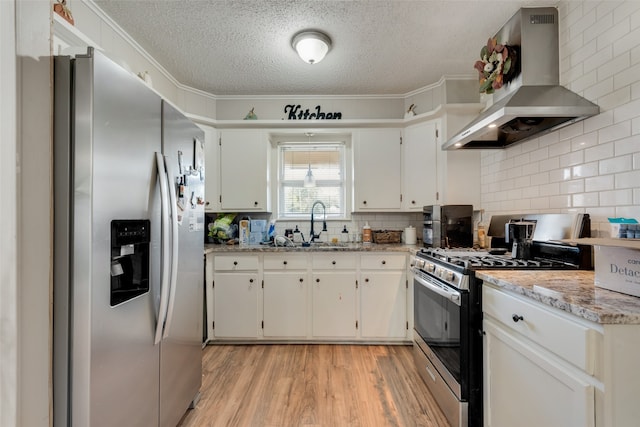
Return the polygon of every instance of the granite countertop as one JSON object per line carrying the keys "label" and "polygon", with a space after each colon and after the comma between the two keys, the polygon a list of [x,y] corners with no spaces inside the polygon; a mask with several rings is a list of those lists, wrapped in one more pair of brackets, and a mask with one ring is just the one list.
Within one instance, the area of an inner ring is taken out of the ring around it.
{"label": "granite countertop", "polygon": [[415,253],[422,247],[415,245],[393,244],[384,244],[338,243],[334,245],[327,243],[319,246],[301,247],[298,246],[294,247],[275,247],[267,245],[253,245],[242,247],[238,245],[216,244],[204,243],[204,250],[205,254],[209,253],[242,252],[252,253],[291,252],[328,252],[332,253],[337,251],[348,252],[346,251],[369,252],[396,252]]}
{"label": "granite countertop", "polygon": [[600,288],[594,285],[594,272],[581,270],[571,271],[561,270],[530,271],[516,270],[480,270],[475,272],[476,277],[509,291],[525,296],[542,303],[562,310],[587,320],[602,324],[640,324],[640,298]]}

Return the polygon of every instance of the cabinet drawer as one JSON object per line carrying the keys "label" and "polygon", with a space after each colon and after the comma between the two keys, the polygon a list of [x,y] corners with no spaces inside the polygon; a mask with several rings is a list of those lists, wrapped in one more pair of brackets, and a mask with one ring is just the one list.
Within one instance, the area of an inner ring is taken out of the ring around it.
{"label": "cabinet drawer", "polygon": [[264,270],[306,270],[308,263],[306,254],[288,254],[286,255],[264,255]]}
{"label": "cabinet drawer", "polygon": [[356,270],[356,255],[343,252],[336,252],[330,255],[326,254],[318,255],[313,255],[312,260],[312,267],[315,271],[317,269],[328,270],[344,270],[348,269],[352,270]]}
{"label": "cabinet drawer", "polygon": [[234,255],[226,255],[224,256],[216,256],[214,260],[214,269],[217,270],[246,271],[251,271],[258,270],[259,261],[258,256]]}
{"label": "cabinet drawer", "polygon": [[406,261],[406,255],[392,254],[378,254],[374,255],[361,255],[361,269],[382,270],[398,270],[405,269]]}
{"label": "cabinet drawer", "polygon": [[534,302],[529,302],[490,287],[484,286],[482,304],[485,315],[491,316],[508,328],[521,334],[538,344],[580,368],[590,375],[594,375],[598,338],[598,331],[578,322],[560,315]]}

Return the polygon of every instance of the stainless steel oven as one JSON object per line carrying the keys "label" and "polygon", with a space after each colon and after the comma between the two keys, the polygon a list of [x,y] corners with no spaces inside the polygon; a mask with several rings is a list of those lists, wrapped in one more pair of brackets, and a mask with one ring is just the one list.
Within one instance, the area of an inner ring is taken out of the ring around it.
{"label": "stainless steel oven", "polygon": [[[482,419],[479,405],[469,405],[469,401],[478,402],[481,398],[481,319],[478,311],[479,301],[475,291],[471,291],[468,286],[468,277],[460,272],[446,272],[442,266],[432,261],[425,261],[418,258],[414,270],[414,357],[420,374],[452,426],[471,426],[480,424],[469,423],[469,419]],[[453,287],[450,282],[456,283]]]}
{"label": "stainless steel oven", "polygon": [[475,271],[481,269],[586,269],[591,267],[590,248],[550,242],[533,242],[531,249],[531,259],[514,258],[509,252],[497,256],[486,251],[477,251],[470,248],[447,249],[441,248],[423,248],[416,255],[412,263],[414,299],[414,358],[419,372],[451,425],[455,427],[482,427],[482,323],[481,282],[475,278]]}

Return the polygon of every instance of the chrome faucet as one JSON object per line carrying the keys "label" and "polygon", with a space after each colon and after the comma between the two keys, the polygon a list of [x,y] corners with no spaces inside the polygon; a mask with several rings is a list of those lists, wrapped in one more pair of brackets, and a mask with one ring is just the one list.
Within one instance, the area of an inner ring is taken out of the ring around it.
{"label": "chrome faucet", "polygon": [[320,204],[322,206],[323,210],[323,227],[321,231],[327,231],[326,216],[326,208],[324,204],[320,201],[317,201],[313,203],[311,211],[311,217],[310,222],[311,220],[310,233],[310,241],[308,242],[312,243],[316,238],[317,240],[320,236],[320,232],[316,235],[314,232],[314,210],[316,206],[316,205]]}

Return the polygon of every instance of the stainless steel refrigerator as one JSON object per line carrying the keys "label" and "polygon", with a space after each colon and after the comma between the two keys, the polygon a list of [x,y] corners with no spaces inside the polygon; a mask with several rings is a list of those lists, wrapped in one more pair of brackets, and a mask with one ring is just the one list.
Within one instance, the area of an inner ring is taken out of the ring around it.
{"label": "stainless steel refrigerator", "polygon": [[203,132],[137,77],[90,48],[85,56],[55,57],[54,76],[54,339],[53,346],[54,426],[175,426],[189,406],[197,402],[201,382],[204,196]]}

